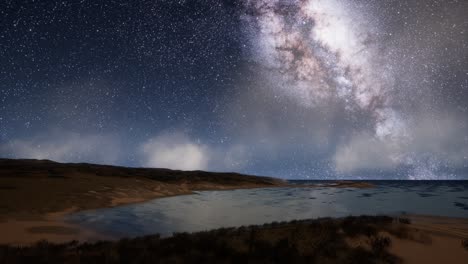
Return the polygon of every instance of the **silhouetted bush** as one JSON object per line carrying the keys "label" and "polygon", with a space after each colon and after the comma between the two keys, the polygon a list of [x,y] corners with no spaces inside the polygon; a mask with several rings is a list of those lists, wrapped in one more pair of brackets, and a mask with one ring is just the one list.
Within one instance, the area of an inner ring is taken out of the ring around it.
{"label": "silhouetted bush", "polygon": [[385,230],[387,231],[391,234],[401,239],[406,239],[410,237],[409,230],[406,226],[402,225],[396,227],[387,229]]}
{"label": "silhouetted bush", "polygon": [[365,264],[371,264],[375,263],[374,257],[372,253],[366,250],[361,247],[358,247],[349,254],[343,263],[350,263],[356,264],[354,263]]}
{"label": "silhouetted bush", "polygon": [[467,250],[468,250],[468,239],[462,239],[461,243],[463,247]]}
{"label": "silhouetted bush", "polygon": [[402,217],[398,218],[398,222],[404,224],[411,224],[411,220],[408,218],[400,218]]}
{"label": "silhouetted bush", "polygon": [[371,239],[371,246],[373,250],[374,251],[378,253],[379,253],[383,251],[391,245],[391,239],[387,237],[377,236]]}
{"label": "silhouetted bush", "polygon": [[366,217],[355,217],[349,216],[351,217],[347,217],[343,220],[342,227],[343,230],[347,236],[354,237],[360,235],[364,235],[369,237],[374,236],[377,232],[376,228],[373,226],[369,224],[373,223],[377,223],[378,219],[372,222]]}

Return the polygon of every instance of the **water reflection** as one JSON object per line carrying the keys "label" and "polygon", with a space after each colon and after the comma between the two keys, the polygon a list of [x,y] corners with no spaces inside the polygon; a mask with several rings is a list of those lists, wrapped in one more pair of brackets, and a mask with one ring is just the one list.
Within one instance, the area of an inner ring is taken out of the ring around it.
{"label": "water reflection", "polygon": [[113,208],[81,212],[70,216],[68,220],[116,237],[143,235],[157,233],[168,236],[174,232],[207,230],[220,227],[259,224],[267,222],[320,217],[337,217],[349,215],[372,214],[394,214],[404,212],[415,214],[439,215],[457,217],[468,217],[468,212],[465,199],[468,188],[468,182],[440,182],[434,183],[416,182],[378,182],[377,187],[372,189],[306,188],[272,188],[226,191],[205,191],[190,195],[171,197],[153,200],[144,203]]}

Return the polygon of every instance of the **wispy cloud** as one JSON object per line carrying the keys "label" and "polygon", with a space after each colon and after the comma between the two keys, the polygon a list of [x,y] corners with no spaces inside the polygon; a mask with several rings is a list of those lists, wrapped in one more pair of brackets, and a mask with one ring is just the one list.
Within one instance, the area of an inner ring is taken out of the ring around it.
{"label": "wispy cloud", "polygon": [[247,152],[245,146],[238,144],[231,145],[222,147],[203,144],[200,140],[196,140],[184,133],[180,132],[163,132],[141,144],[139,151],[143,166],[187,170],[201,170],[222,171],[237,170],[243,168],[247,161]]}
{"label": "wispy cloud", "polygon": [[196,142],[184,134],[176,132],[177,133],[163,133],[147,141],[140,146],[140,152],[142,157],[143,165],[147,167],[155,167],[175,169],[186,170],[203,170],[208,168],[208,164],[212,156],[210,149],[206,146]]}

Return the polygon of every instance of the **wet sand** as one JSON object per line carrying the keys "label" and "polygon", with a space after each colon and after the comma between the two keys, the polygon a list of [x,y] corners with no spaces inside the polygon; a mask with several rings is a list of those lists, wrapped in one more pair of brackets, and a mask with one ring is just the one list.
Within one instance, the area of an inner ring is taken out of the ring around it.
{"label": "wet sand", "polygon": [[0,222],[0,244],[19,245],[28,245],[43,240],[56,243],[62,243],[75,240],[84,242],[85,241],[92,241],[112,239],[112,238],[86,229],[78,225],[67,223],[62,218],[67,214],[74,211],[74,209],[56,213],[43,215],[40,219],[25,219],[23,214],[23,219],[5,219]]}

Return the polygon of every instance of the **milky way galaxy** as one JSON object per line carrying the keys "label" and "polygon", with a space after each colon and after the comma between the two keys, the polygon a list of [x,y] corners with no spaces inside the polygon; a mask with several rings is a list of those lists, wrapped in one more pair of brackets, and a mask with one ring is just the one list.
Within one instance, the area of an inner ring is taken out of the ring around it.
{"label": "milky way galaxy", "polygon": [[373,29],[362,23],[357,15],[352,13],[348,6],[335,1],[255,1],[251,4],[255,15],[249,22],[258,24],[258,35],[253,37],[258,41],[257,51],[260,61],[284,79],[284,87],[292,94],[300,98],[301,103],[312,105],[332,96],[336,96],[350,103],[354,103],[363,108],[372,108],[381,107],[385,99],[383,90],[389,80],[383,78],[389,74],[388,69],[383,69],[379,63],[371,60],[378,55],[379,48],[373,41]]}
{"label": "milky way galaxy", "polygon": [[[415,137],[407,126],[407,118],[401,117],[406,113],[400,113],[393,95],[397,93],[396,80],[407,67],[403,67],[395,54],[400,47],[394,45],[387,39],[393,35],[384,32],[379,16],[372,15],[371,5],[357,1],[323,0],[292,0],[288,1],[276,0],[274,1],[248,1],[246,5],[251,12],[245,18],[247,26],[255,25],[249,32],[255,58],[266,70],[267,77],[275,82],[272,86],[276,92],[280,92],[296,99],[298,103],[311,108],[321,104],[326,104],[333,100],[343,104],[349,115],[353,115],[353,111],[364,111],[370,114],[367,122],[372,124],[373,132],[360,138],[362,144],[368,144],[376,147],[372,155],[387,155],[391,163],[398,164],[416,165],[411,151],[404,147]],[[346,164],[340,164],[340,159],[362,159],[360,151],[355,151],[356,147],[353,141],[342,149],[338,149],[335,158],[337,169],[349,169]],[[407,96],[416,96],[414,89],[421,89],[419,85],[406,87],[401,91]],[[423,166],[429,166],[426,162]]]}
{"label": "milky way galaxy", "polygon": [[300,103],[311,106],[321,103],[332,97],[342,100],[350,111],[356,107],[374,112],[376,136],[384,137],[397,132],[395,122],[399,122],[391,108],[391,91],[395,76],[394,68],[385,60],[386,50],[376,42],[378,35],[378,25],[372,25],[373,21],[366,21],[359,11],[353,11],[351,5],[336,1],[324,1],[310,0],[308,1],[254,1],[249,4],[254,11],[254,16],[248,18],[249,23],[257,23],[258,28],[253,37],[257,44],[256,51],[259,61],[269,68],[273,78],[281,80],[280,89],[297,98]]}

